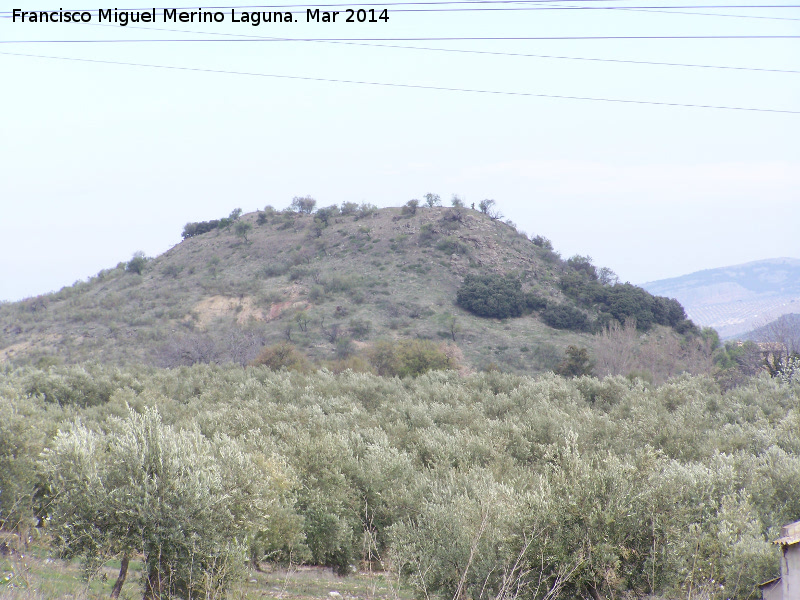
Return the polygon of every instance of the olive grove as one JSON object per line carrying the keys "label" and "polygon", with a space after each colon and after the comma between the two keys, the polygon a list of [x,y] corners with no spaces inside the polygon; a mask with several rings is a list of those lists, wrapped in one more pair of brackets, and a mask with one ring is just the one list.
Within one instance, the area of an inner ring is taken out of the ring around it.
{"label": "olive grove", "polygon": [[144,597],[221,597],[246,561],[325,565],[344,575],[361,565],[376,565],[400,576],[419,598],[432,599],[705,598],[712,600],[758,598],[757,584],[778,574],[778,557],[770,543],[783,524],[800,519],[800,406],[797,381],[763,374],[725,391],[712,378],[682,376],[657,386],[638,379],[544,376],[533,378],[491,372],[465,376],[449,371],[432,371],[414,378],[384,377],[369,374],[296,371],[198,365],[173,369],[90,367],[17,368],[0,372],[0,456],[0,519],[4,528],[35,527],[62,557],[82,557],[88,577],[108,557],[144,556]]}

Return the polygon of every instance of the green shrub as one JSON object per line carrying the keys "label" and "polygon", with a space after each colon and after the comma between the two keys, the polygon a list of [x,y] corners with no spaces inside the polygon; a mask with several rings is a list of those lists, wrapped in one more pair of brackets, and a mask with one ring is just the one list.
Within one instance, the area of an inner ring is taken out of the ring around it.
{"label": "green shrub", "polygon": [[133,254],[132,259],[127,263],[125,268],[126,272],[131,273],[138,274],[142,274],[149,260],[143,252],[137,252]]}
{"label": "green shrub", "polygon": [[245,243],[249,243],[248,236],[251,231],[253,227],[251,223],[243,221],[238,221],[234,227],[235,234],[239,237],[241,237]]}
{"label": "green shrub", "polygon": [[348,338],[340,338],[336,340],[335,349],[335,355],[337,359],[345,359],[351,357],[355,352],[355,346],[352,340]]}
{"label": "green shrub", "polygon": [[547,306],[547,301],[543,298],[534,292],[530,291],[524,294],[524,300],[526,308],[530,311],[539,311],[544,310]]}
{"label": "green shrub", "polygon": [[372,323],[368,320],[354,319],[350,321],[348,329],[353,337],[359,340],[362,340],[368,337],[372,328]]}
{"label": "green shrub", "polygon": [[455,254],[464,255],[468,255],[470,251],[469,246],[457,238],[453,237],[446,237],[439,241],[436,246],[438,250],[450,255]]}
{"label": "green shrub", "polygon": [[174,264],[169,264],[164,266],[162,272],[165,276],[176,279],[178,278],[184,267]]}
{"label": "green shrub", "polygon": [[350,275],[325,274],[320,278],[320,282],[324,288],[325,293],[329,294],[349,292],[357,288],[360,282],[358,277]]}
{"label": "green shrub", "polygon": [[304,372],[309,370],[310,366],[307,358],[301,353],[291,344],[287,342],[283,342],[269,347],[265,347],[251,363],[252,366],[265,366],[274,371],[283,369]]}
{"label": "green shrub", "polygon": [[419,239],[420,243],[424,244],[428,244],[434,240],[437,234],[434,227],[433,223],[426,223],[421,226],[419,234]]}
{"label": "green shrub", "polygon": [[447,370],[457,368],[455,361],[446,354],[442,347],[429,340],[412,339],[393,342],[379,341],[368,351],[368,359],[379,375],[405,377],[415,377],[432,370]]}
{"label": "green shrub", "polygon": [[374,204],[366,203],[362,203],[359,207],[358,211],[356,215],[356,220],[369,217],[377,213],[379,209]]}
{"label": "green shrub", "polygon": [[594,364],[589,357],[588,350],[585,348],[569,345],[566,350],[566,356],[563,361],[559,364],[555,370],[556,374],[566,377],[575,377],[588,376],[592,375]]}
{"label": "green shrub", "polygon": [[558,329],[566,329],[578,331],[588,330],[589,322],[586,314],[578,309],[568,305],[562,304],[550,306],[541,313],[542,319],[548,326]]}
{"label": "green shrub", "polygon": [[290,268],[288,272],[288,278],[290,282],[292,282],[309,278],[316,278],[319,273],[318,269],[311,268],[297,265]]}
{"label": "green shrub", "polygon": [[481,317],[500,318],[519,317],[527,311],[527,303],[518,278],[512,276],[495,274],[481,275],[468,274],[465,278],[463,283],[457,292],[457,305]]}
{"label": "green shrub", "polygon": [[261,276],[268,278],[280,276],[285,275],[290,268],[284,263],[275,263],[273,264],[264,265],[260,270]]}
{"label": "green shrub", "polygon": [[358,203],[344,201],[341,206],[340,211],[341,216],[350,216],[358,214],[359,207]]}
{"label": "green shrub", "polygon": [[323,286],[319,285],[312,285],[309,291],[309,298],[312,302],[316,303],[320,303],[324,301],[325,297],[325,290]]}
{"label": "green shrub", "polygon": [[401,214],[405,216],[414,216],[416,213],[419,206],[419,200],[413,199],[407,202],[401,209]]}

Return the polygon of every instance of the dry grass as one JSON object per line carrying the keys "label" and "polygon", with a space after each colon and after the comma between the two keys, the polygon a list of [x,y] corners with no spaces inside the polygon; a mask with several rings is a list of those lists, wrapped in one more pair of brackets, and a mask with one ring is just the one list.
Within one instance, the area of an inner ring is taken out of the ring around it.
{"label": "dry grass", "polygon": [[[227,597],[232,600],[247,600],[259,598],[273,598],[277,600],[410,600],[412,596],[409,590],[400,587],[388,573],[360,572],[344,578],[336,576],[329,568],[299,566],[292,568],[268,568],[260,572],[252,571],[228,592]],[[78,564],[45,557],[30,556],[24,560],[10,556],[0,558],[0,600],[97,600],[108,597],[119,567],[118,562],[112,561],[103,567],[97,577],[88,584],[81,580],[81,571]],[[142,595],[141,576],[141,563],[132,560],[129,574],[120,596],[123,600],[139,599]],[[26,566],[21,570],[22,562]]]}
{"label": "dry grass", "polygon": [[[243,362],[247,353],[233,351],[240,333],[267,345],[289,338],[315,362],[334,359],[336,347],[325,334],[336,323],[347,337],[351,320],[371,323],[370,334],[360,342],[369,345],[376,339],[425,338],[439,341],[451,339],[445,320],[454,314],[460,328],[455,340],[468,367],[476,370],[494,365],[511,372],[530,373],[553,368],[567,344],[589,345],[587,335],[553,330],[533,316],[501,321],[476,317],[455,306],[456,291],[466,273],[488,271],[513,272],[521,276],[525,286],[554,301],[565,300],[556,286],[562,262],[520,235],[513,227],[468,209],[457,222],[450,208],[424,208],[411,217],[401,216],[400,209],[383,209],[371,217],[338,216],[316,235],[311,215],[274,215],[268,224],[257,225],[255,213],[241,216],[254,225],[247,244],[230,230],[217,230],[185,240],[149,263],[141,276],[117,266],[59,292],[15,303],[0,304],[0,362],[29,363],[100,361],[119,364],[142,363],[169,366],[179,360],[186,345],[215,344],[214,361]],[[294,318],[305,310],[308,326],[300,328]],[[455,242],[459,252],[446,254]]]}

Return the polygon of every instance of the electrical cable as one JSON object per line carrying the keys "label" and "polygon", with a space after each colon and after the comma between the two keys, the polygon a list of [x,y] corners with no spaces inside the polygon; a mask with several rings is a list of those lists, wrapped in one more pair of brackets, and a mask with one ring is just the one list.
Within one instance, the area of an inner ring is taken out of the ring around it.
{"label": "electrical cable", "polygon": [[[450,6],[452,8],[426,9],[433,11],[451,11],[456,12],[478,10],[526,10],[543,11],[566,10],[627,10],[664,9],[669,11],[683,9],[767,9],[800,8],[800,5],[771,5],[737,4],[717,5],[701,4],[642,6],[574,6],[543,5],[543,1],[552,4],[553,0],[492,0],[438,1],[367,3],[322,3],[248,6],[216,6],[199,8],[193,7],[176,8],[177,11],[235,9],[283,9],[317,7],[346,7],[369,6],[379,7],[430,6]],[[487,4],[522,4],[522,6],[499,8],[473,8],[469,5],[484,5]],[[115,9],[131,12],[140,12],[154,8],[143,8]],[[0,17],[9,18],[13,15],[13,11],[0,11]],[[79,12],[98,13],[98,9],[81,11],[76,9],[69,9]],[[404,12],[411,9],[395,8],[394,12]],[[163,12],[164,8],[155,8],[156,12]],[[576,0],[554,0],[560,2],[568,2]],[[56,11],[26,11],[30,12],[58,12]]]}
{"label": "electrical cable", "polygon": [[[446,48],[442,48],[354,42],[322,40],[317,40],[312,43],[327,43],[331,44],[396,49],[482,55],[565,60],[603,62],[642,65],[729,70],[778,73],[799,74],[800,70],[780,69],[718,65],[709,65],[690,63],[679,63],[586,57],[535,54]],[[137,29],[149,31],[159,31],[177,33],[187,33],[201,35],[212,35],[234,37],[246,37],[279,40],[283,38],[267,38],[260,36],[219,32],[210,32],[191,30],[157,28],[128,25],[128,29]],[[103,27],[117,27],[113,25],[105,25],[92,24]]]}
{"label": "electrical cable", "polygon": [[363,85],[398,88],[456,92],[566,100],[576,100],[597,102],[707,109],[800,115],[800,111],[765,108],[697,104],[595,97],[519,92],[411,84],[300,76],[198,68],[104,60],[14,53],[0,51],[4,55],[116,65],[196,72],[282,79],[321,82]]}
{"label": "electrical cable", "polygon": [[568,41],[572,40],[585,41],[629,40],[709,40],[756,39],[771,40],[800,39],[800,35],[697,35],[695,36],[513,36],[445,37],[394,37],[372,38],[246,38],[226,39],[138,39],[54,40],[0,40],[0,44],[90,44],[113,43],[117,44],[132,43],[240,43],[269,42],[308,42],[331,41],[516,41]]}

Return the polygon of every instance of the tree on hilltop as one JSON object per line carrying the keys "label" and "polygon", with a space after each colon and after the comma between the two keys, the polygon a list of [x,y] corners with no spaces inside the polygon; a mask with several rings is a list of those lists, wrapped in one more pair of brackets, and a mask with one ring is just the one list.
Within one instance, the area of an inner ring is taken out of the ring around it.
{"label": "tree on hilltop", "polygon": [[305,214],[311,214],[316,206],[316,200],[309,196],[303,197],[294,197],[290,205],[291,209],[297,212]]}
{"label": "tree on hilltop", "polygon": [[492,199],[485,199],[479,202],[479,208],[481,212],[489,217],[490,219],[495,220],[501,219],[503,216],[496,208],[496,201]]}
{"label": "tree on hilltop", "polygon": [[430,193],[426,193],[424,196],[426,204],[430,208],[441,205],[441,198],[438,194]]}

